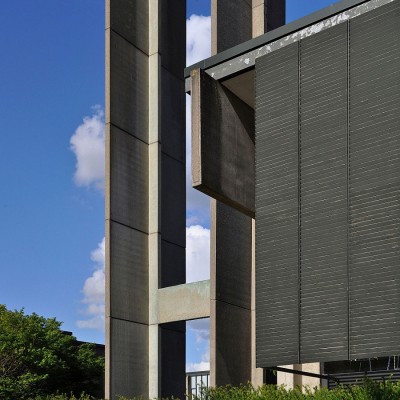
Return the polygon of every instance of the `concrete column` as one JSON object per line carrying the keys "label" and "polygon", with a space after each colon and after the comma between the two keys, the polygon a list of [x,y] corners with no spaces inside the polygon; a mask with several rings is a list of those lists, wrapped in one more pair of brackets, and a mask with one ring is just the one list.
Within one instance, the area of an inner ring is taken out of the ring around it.
{"label": "concrete column", "polygon": [[106,398],[115,399],[117,395],[147,395],[149,375],[148,365],[149,315],[148,255],[149,223],[148,215],[149,191],[149,142],[148,87],[149,77],[148,62],[149,46],[148,27],[149,9],[147,3],[112,0],[107,0],[106,5],[106,184],[105,192],[106,206]]}
{"label": "concrete column", "polygon": [[158,288],[185,283],[185,101],[183,71],[185,64],[186,32],[186,2],[182,0],[106,0],[106,309],[106,397],[112,400],[118,395],[151,397],[172,396],[183,398],[185,390],[185,322],[158,325]]}
{"label": "concrete column", "polygon": [[273,30],[285,24],[286,0],[252,0],[252,36],[256,37],[265,33],[266,32]]}
{"label": "concrete column", "polygon": [[252,38],[252,7],[251,0],[211,0],[211,48],[212,54],[216,54],[222,51],[232,47]]}
{"label": "concrete column", "polygon": [[252,219],[252,260],[251,269],[252,267],[251,276],[251,381],[254,387],[262,386],[264,378],[263,368],[256,368],[256,302],[256,297],[255,268],[255,221],[256,220]]}
{"label": "concrete column", "polygon": [[[251,218],[246,216],[224,204],[211,199],[211,254],[210,295],[211,299],[210,316],[210,385],[240,384],[251,380],[251,226]],[[220,52],[252,38],[252,13],[251,0],[211,0],[211,15],[212,55]],[[248,233],[247,240],[241,242],[243,231]],[[238,255],[236,259],[229,255]],[[226,286],[229,280],[232,285]]]}
{"label": "concrete column", "polygon": [[[321,382],[320,378],[311,377],[305,376],[298,374],[294,374],[282,372],[277,372],[277,385],[284,385],[288,389],[292,389],[296,386],[302,386],[303,388],[307,387],[311,389],[321,386]],[[282,367],[299,371],[309,372],[317,374],[321,374],[320,363],[307,363],[303,364],[299,364],[287,365],[282,366]]]}
{"label": "concrete column", "polygon": [[[211,205],[211,275],[210,280],[211,288],[210,331],[211,385],[238,384],[251,380],[256,386],[262,383],[262,369],[256,369],[255,352],[255,285],[254,278],[255,274],[254,251],[254,226],[251,218],[213,199]],[[268,3],[263,0],[212,0],[211,16],[212,50],[213,55],[261,34],[271,28],[285,24],[285,0],[272,0]],[[237,279],[233,284],[235,292],[223,291],[226,286],[236,275]],[[248,357],[243,357],[247,351]],[[244,231],[248,235],[243,237]]]}
{"label": "concrete column", "polygon": [[211,304],[210,311],[210,357],[211,385],[239,384],[251,381],[251,333],[251,265],[252,261],[251,246],[252,219],[222,203],[213,201],[211,211],[211,268],[210,291]]}

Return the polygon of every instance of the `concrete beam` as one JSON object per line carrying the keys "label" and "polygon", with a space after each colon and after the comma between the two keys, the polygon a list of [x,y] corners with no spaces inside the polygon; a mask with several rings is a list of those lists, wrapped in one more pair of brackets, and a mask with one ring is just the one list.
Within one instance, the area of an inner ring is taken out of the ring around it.
{"label": "concrete beam", "polygon": [[210,316],[210,280],[186,284],[163,288],[158,290],[158,309],[157,320],[160,325],[169,322],[189,320],[202,318],[206,318]]}
{"label": "concrete beam", "polygon": [[254,170],[254,110],[224,87],[200,69],[192,72],[192,173],[193,187],[214,198],[244,213],[250,217],[254,217],[255,208],[254,201],[255,181]]}

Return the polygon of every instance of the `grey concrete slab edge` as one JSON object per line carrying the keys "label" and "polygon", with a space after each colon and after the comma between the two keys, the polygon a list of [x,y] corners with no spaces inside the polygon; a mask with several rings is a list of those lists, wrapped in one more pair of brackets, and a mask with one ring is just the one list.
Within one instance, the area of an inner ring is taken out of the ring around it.
{"label": "grey concrete slab edge", "polygon": [[[256,58],[289,44],[341,23],[396,0],[346,0],[330,6],[298,20],[292,22],[279,28],[238,45],[186,68],[184,74],[186,81],[190,80],[190,74],[192,70],[199,68],[206,70],[213,78],[218,80],[254,67],[254,63]],[[186,91],[190,91],[190,83],[186,83]]]}

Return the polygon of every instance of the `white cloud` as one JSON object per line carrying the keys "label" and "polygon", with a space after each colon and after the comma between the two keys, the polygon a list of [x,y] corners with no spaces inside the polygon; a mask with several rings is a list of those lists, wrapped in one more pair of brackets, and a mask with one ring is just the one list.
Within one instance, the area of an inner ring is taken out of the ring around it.
{"label": "white cloud", "polygon": [[105,300],[105,238],[103,238],[96,249],[91,254],[91,259],[97,264],[96,268],[90,277],[86,279],[82,290],[84,297],[82,302],[87,305],[84,312],[88,317],[88,319],[76,321],[79,328],[87,328],[104,330]]}
{"label": "white cloud", "polygon": [[[190,96],[186,94],[186,183],[187,191],[186,195],[187,205],[187,216],[188,214],[187,226],[195,224],[207,225],[209,220],[209,206],[210,202],[209,197],[192,188],[191,171],[191,109]],[[186,47],[187,55],[187,65],[191,65],[211,55],[211,18],[203,16],[193,15],[187,21],[187,43]]]}
{"label": "white cloud", "polygon": [[198,343],[205,341],[209,341],[210,337],[210,331],[209,333],[210,326],[210,322],[209,318],[202,318],[204,319],[191,320],[187,322],[187,328],[191,330],[195,335],[196,341]]}
{"label": "white cloud", "polygon": [[77,159],[74,177],[74,182],[79,186],[95,187],[103,191],[104,187],[105,159],[105,143],[104,120],[104,113],[99,106],[94,106],[92,115],[83,118],[83,122],[76,130],[70,140],[70,147]]}
{"label": "white cloud", "polygon": [[202,361],[198,363],[188,363],[186,366],[186,371],[189,372],[210,371],[210,363],[205,361]]}
{"label": "white cloud", "polygon": [[194,282],[209,279],[210,275],[210,230],[199,225],[195,225],[186,228],[186,270],[187,282]]}
{"label": "white cloud", "polygon": [[186,371],[190,372],[199,371],[205,371],[210,369],[210,338],[209,327],[210,321],[207,317],[207,319],[202,319],[190,321],[187,322],[187,329],[192,331],[195,335],[196,341],[198,343],[202,343],[206,346],[203,347],[203,352],[201,355],[199,362],[191,362],[186,364]]}
{"label": "white cloud", "polygon": [[186,21],[187,25],[186,54],[186,64],[189,66],[197,62],[209,57],[211,53],[211,16],[206,16],[193,15]]}

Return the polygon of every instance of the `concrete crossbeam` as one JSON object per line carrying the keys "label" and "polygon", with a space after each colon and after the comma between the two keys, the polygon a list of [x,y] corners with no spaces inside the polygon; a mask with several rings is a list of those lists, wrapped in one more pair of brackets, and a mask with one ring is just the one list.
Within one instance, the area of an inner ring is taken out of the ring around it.
{"label": "concrete crossbeam", "polygon": [[197,282],[159,289],[157,294],[158,300],[157,320],[159,324],[162,324],[170,322],[195,319],[206,318],[210,316],[210,280]]}

